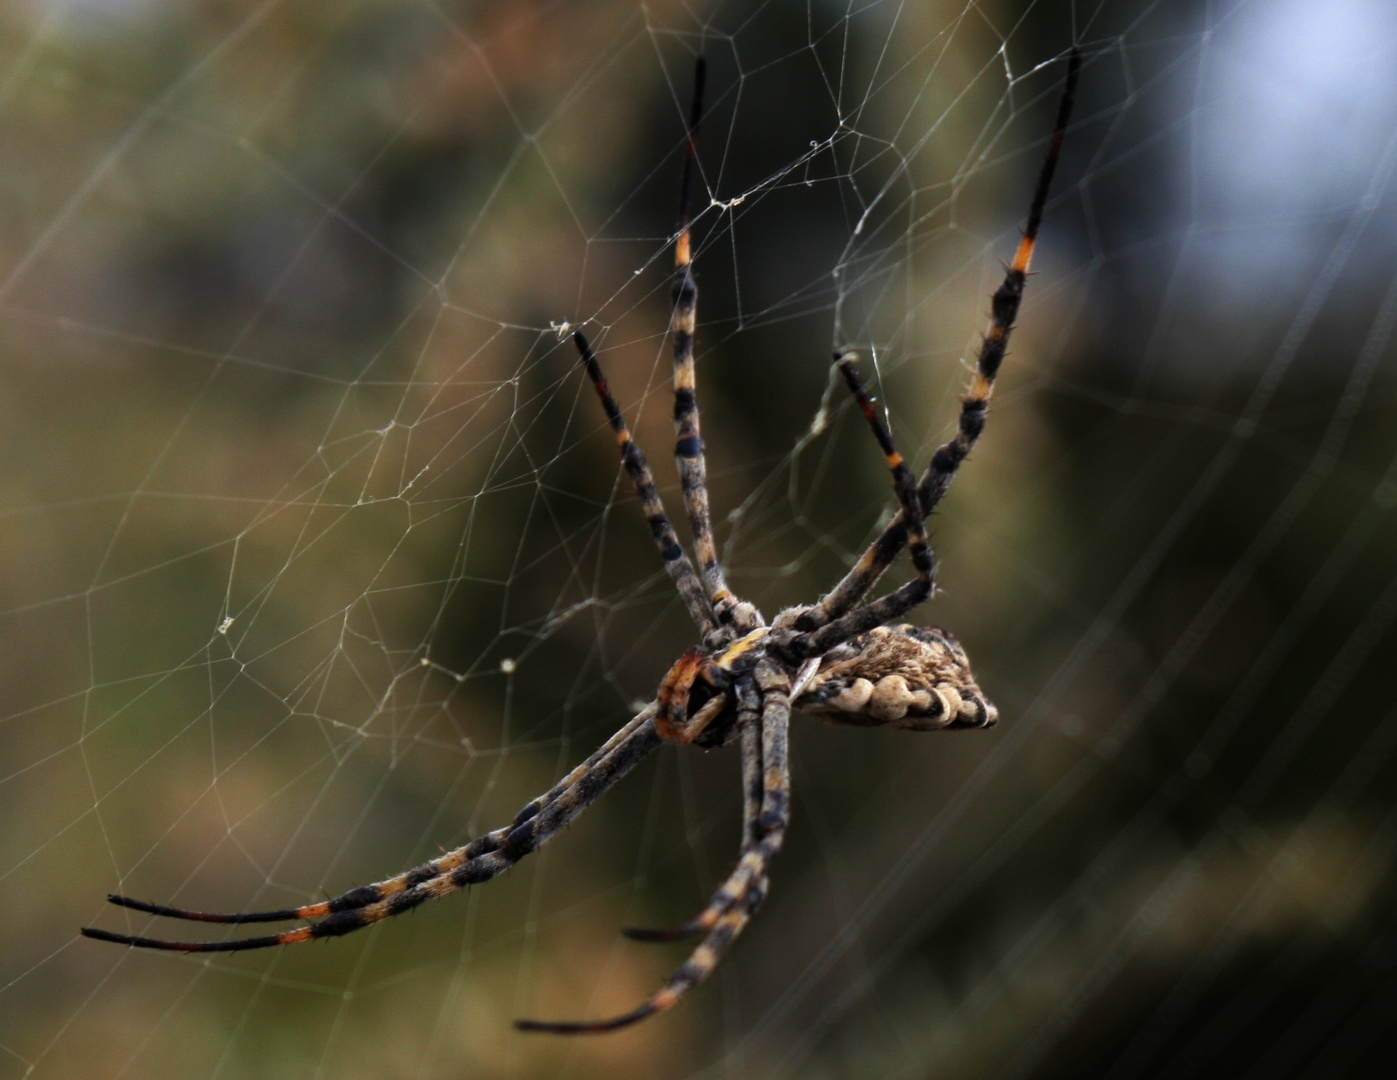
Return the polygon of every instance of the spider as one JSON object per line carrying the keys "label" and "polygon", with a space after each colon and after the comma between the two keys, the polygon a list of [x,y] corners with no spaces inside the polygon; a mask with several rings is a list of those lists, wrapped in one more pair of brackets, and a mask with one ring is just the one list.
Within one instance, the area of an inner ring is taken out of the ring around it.
{"label": "spider", "polygon": [[[833,359],[887,460],[900,510],[838,584],[816,604],[788,607],[768,623],[754,605],[735,596],[725,581],[712,534],[695,384],[694,339],[697,290],[691,263],[689,196],[702,109],[705,64],[697,60],[681,186],[671,318],[677,465],[698,564],[696,569],[664,511],[646,457],[633,440],[588,339],[578,330],[572,338],[611,427],[668,574],[699,631],[702,643],[683,654],[663,677],[653,701],[547,792],[529,802],[509,824],[390,879],[358,887],[326,901],[288,909],[232,914],[196,912],[110,894],[114,905],[155,916],[209,923],[240,924],[301,920],[307,924],[267,936],[187,943],[83,928],[86,937],[142,948],[197,953],[258,949],[345,935],[501,873],[544,844],[665,740],[709,748],[740,742],[743,800],[742,840],[737,865],[697,916],[674,929],[626,929],[627,936],[642,941],[702,940],[661,989],[628,1013],[593,1021],[516,1020],[520,1030],[569,1034],[614,1031],[670,1008],[712,972],[766,897],[771,863],[782,846],[789,818],[788,724],[793,709],[839,724],[923,731],[993,726],[998,712],[980,691],[957,639],[946,630],[893,623],[933,593],[936,563],[924,525],[983,431],[991,392],[1019,309],[1031,258],[1071,109],[1081,62],[1073,49],[1050,144],[1039,174],[1022,239],[991,304],[991,318],[953,438],[936,450],[919,481],[913,476],[855,372],[851,353],[838,351]],[[865,598],[905,546],[916,576],[873,602]]]}

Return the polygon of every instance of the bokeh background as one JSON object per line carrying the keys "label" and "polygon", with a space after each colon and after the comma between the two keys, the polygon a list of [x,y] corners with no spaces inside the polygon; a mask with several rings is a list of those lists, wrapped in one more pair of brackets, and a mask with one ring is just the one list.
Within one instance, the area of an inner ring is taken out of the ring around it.
{"label": "bokeh background", "polygon": [[[16,0],[0,12],[0,892],[0,1077],[1052,1077],[1380,1075],[1392,1051],[1397,755],[1397,355],[1397,15],[1385,1],[752,3]],[[338,942],[207,959],[135,953],[77,937],[77,927],[186,933],[104,905],[109,890],[209,910],[290,905],[385,876],[502,823],[615,729],[695,637],[663,574],[563,329],[586,326],[678,516],[668,417],[667,270],[693,55],[710,62],[698,223],[701,401],[721,543],[735,584],[769,613],[827,589],[891,510],[883,459],[829,377],[830,348],[854,345],[905,451],[921,463],[949,433],[991,292],[1014,245],[1072,43],[1086,52],[1081,92],[1024,311],[984,439],[933,524],[943,589],[924,617],[959,633],[1003,719],[994,731],[928,735],[796,725],[794,824],[765,909],[713,980],[672,1013],[607,1039],[564,1041],[515,1034],[511,1017],[595,1015],[628,1007],[659,984],[683,951],[622,941],[620,925],[679,921],[700,905],[733,859],[739,816],[736,754],[663,749],[545,850],[497,881]]]}

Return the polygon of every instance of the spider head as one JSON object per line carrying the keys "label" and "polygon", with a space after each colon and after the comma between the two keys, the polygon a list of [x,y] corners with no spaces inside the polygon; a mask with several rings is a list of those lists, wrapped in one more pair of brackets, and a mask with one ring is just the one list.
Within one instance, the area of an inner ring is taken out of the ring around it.
{"label": "spider head", "polygon": [[733,688],[740,678],[751,672],[764,652],[771,634],[770,628],[760,626],[716,648],[695,647],[686,652],[669,670],[658,689],[655,728],[660,737],[685,744],[695,743],[706,748],[722,746],[730,740],[735,730],[737,692]]}
{"label": "spider head", "polygon": [[662,738],[686,744],[693,742],[706,732],[722,712],[730,706],[730,678],[724,668],[713,661],[711,653],[699,646],[686,651],[672,666],[660,684],[657,694],[658,709],[654,721],[657,734]]}

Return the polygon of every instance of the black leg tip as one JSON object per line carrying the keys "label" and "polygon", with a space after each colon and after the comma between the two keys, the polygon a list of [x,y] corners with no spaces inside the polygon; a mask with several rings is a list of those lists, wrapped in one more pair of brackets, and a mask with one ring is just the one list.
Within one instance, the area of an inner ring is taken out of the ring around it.
{"label": "black leg tip", "polygon": [[91,939],[129,946],[134,943],[128,936],[114,933],[91,927],[81,927],[80,931],[81,935]]}

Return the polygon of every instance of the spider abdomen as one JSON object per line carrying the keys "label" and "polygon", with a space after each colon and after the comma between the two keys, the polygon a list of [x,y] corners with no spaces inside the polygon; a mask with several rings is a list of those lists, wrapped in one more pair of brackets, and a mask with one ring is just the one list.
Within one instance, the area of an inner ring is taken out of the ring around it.
{"label": "spider abdomen", "polygon": [[796,709],[833,723],[861,726],[888,726],[912,730],[934,730],[947,727],[986,727],[995,724],[998,714],[977,685],[963,649],[953,635],[940,629],[905,624],[893,627],[877,627],[823,654],[818,670],[793,704]]}

